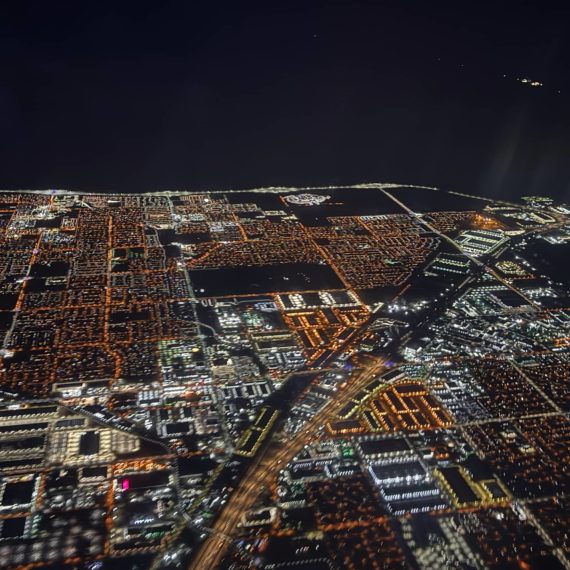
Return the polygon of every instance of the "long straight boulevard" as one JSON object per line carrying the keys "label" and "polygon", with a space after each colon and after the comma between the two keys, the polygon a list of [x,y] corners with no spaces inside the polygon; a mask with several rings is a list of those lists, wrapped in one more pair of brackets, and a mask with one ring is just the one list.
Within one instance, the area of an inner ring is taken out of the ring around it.
{"label": "long straight boulevard", "polygon": [[[330,400],[318,413],[313,416],[293,438],[283,443],[278,441],[279,433],[274,431],[270,439],[262,448],[237,487],[232,493],[225,507],[216,519],[209,536],[200,546],[190,563],[189,570],[201,570],[205,568],[217,568],[223,559],[234,537],[237,526],[244,512],[253,506],[261,493],[275,482],[280,470],[297,455],[311,438],[323,426],[367,384],[387,369],[386,365],[387,359],[383,359],[364,368],[351,379],[347,388],[336,394],[334,400]],[[473,262],[481,270],[485,270],[501,283],[528,302],[532,308],[536,309],[535,303],[509,282],[505,280],[479,260],[465,253],[455,241],[444,233],[439,231],[416,214],[393,195],[381,188],[382,192],[408,213],[417,217],[419,222],[447,242]],[[460,283],[452,295],[456,297],[474,282],[474,275]],[[435,313],[430,318],[436,318]]]}

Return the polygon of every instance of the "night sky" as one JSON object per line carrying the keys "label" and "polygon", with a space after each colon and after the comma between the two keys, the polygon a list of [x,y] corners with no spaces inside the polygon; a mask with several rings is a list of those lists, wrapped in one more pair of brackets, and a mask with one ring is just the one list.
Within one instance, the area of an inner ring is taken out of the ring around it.
{"label": "night sky", "polygon": [[[263,185],[305,185],[389,181],[432,185],[502,198],[537,193],[570,199],[570,3],[538,2],[327,1],[204,2],[157,0],[153,2],[15,2],[0,15],[0,188],[46,188],[133,192],[154,190],[247,188]],[[532,88],[515,80],[525,76],[542,82],[544,87]]]}

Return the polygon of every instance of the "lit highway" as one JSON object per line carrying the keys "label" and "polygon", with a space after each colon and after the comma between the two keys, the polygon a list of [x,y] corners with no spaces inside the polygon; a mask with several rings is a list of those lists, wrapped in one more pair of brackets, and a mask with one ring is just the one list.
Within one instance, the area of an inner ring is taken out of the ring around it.
{"label": "lit highway", "polygon": [[349,386],[339,393],[305,424],[302,430],[281,446],[273,441],[263,447],[255,461],[247,471],[238,487],[233,491],[224,509],[214,523],[212,536],[203,543],[188,567],[192,570],[200,570],[206,568],[217,568],[224,556],[229,543],[227,537],[232,537],[243,513],[253,505],[260,493],[275,481],[280,470],[300,452],[310,437],[323,425],[334,418],[336,413],[363,387],[386,369],[386,362],[381,360],[364,369],[351,379]]}
{"label": "lit highway", "polygon": [[[568,367],[570,293],[556,273],[548,276],[547,249],[570,241],[570,209],[532,196],[522,205],[491,201],[482,208],[470,201],[446,212],[444,191],[426,206],[418,187],[372,184],[348,187],[256,189],[239,197],[229,193],[122,195],[50,193],[2,193],[7,275],[4,299],[2,443],[5,501],[22,501],[3,525],[3,549],[19,566],[122,558],[128,568],[141,555],[151,568],[186,567],[203,570],[262,555],[266,563],[315,565],[313,554],[325,552],[331,566],[360,568],[377,559],[381,544],[385,566],[414,557],[424,569],[445,550],[452,560],[479,557],[491,568],[500,557],[548,568],[545,552],[567,564],[562,548],[567,509]],[[472,534],[473,547],[453,541],[421,549],[393,524],[396,516],[411,528],[418,512],[446,515],[433,518],[443,530],[453,527]],[[306,548],[279,548],[291,538],[316,530],[323,533]],[[95,510],[102,523],[93,531],[91,520],[74,518],[78,508]],[[379,210],[368,208],[361,189],[375,190]],[[43,516],[47,527],[33,527],[24,521],[28,512]],[[50,545],[67,534],[69,544],[59,553]],[[326,215],[318,217],[304,206],[318,203]],[[392,489],[395,480],[406,480],[401,496]],[[527,541],[529,526],[537,530],[538,536]],[[484,479],[479,476],[479,461],[485,461]],[[481,525],[470,525],[466,509]]]}

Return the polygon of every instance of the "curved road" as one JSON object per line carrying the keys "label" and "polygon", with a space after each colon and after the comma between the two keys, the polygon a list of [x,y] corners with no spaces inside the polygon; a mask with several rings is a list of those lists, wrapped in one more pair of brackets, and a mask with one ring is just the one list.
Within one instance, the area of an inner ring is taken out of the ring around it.
{"label": "curved road", "polygon": [[189,570],[215,569],[219,567],[228,547],[228,537],[234,536],[238,524],[243,513],[254,504],[259,495],[275,481],[280,470],[300,452],[306,443],[308,438],[327,422],[334,418],[336,413],[360,390],[386,369],[385,361],[380,361],[369,366],[352,378],[349,386],[305,424],[302,430],[290,439],[282,447],[276,446],[274,440],[265,446],[231,495],[224,509],[219,515],[214,523],[212,536],[204,541],[190,563]]}

